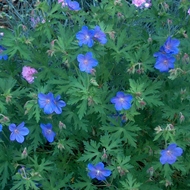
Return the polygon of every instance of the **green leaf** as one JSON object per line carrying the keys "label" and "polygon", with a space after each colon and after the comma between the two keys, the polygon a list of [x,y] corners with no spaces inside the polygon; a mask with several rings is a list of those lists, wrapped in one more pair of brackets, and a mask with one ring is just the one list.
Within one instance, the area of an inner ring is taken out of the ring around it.
{"label": "green leaf", "polygon": [[84,154],[77,160],[80,161],[90,161],[90,162],[94,161],[94,163],[98,162],[101,158],[101,152],[98,150],[100,146],[100,144],[92,140],[90,140],[90,142],[83,141],[85,148]]}

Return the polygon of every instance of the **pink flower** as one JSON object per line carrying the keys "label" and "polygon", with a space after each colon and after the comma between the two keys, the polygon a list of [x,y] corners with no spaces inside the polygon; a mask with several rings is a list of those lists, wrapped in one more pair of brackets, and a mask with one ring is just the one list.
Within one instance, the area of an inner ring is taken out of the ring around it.
{"label": "pink flower", "polygon": [[146,4],[146,0],[132,0],[132,4],[133,4],[137,7],[139,7],[143,5],[145,2]]}
{"label": "pink flower", "polygon": [[190,7],[187,12],[190,16]]}
{"label": "pink flower", "polygon": [[37,73],[38,73],[37,70],[28,66],[24,66],[22,70],[22,75],[25,80],[27,80],[28,83],[33,83],[34,81],[34,76],[33,75]]}

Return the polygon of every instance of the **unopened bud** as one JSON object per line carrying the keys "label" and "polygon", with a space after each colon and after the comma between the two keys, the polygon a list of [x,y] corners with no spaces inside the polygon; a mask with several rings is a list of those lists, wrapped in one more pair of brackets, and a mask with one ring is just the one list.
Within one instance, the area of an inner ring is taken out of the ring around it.
{"label": "unopened bud", "polygon": [[166,129],[168,131],[174,131],[175,130],[174,125],[170,124],[167,124]]}
{"label": "unopened bud", "polygon": [[144,100],[140,100],[139,103],[142,109],[143,108],[146,106],[146,102]]}
{"label": "unopened bud", "polygon": [[28,28],[24,25],[22,25],[23,32],[24,31],[28,30],[26,29]]}
{"label": "unopened bud", "polygon": [[148,175],[149,173],[151,178],[152,177],[154,173],[154,168],[152,167],[150,167],[147,171]]}
{"label": "unopened bud", "polygon": [[11,101],[12,96],[11,95],[7,95],[9,96],[6,96],[6,103],[12,102]]}
{"label": "unopened bud", "polygon": [[182,62],[189,63],[190,59],[189,60],[189,55],[186,53],[185,53],[182,59],[184,61]]}
{"label": "unopened bud", "polygon": [[26,147],[25,147],[21,155],[22,159],[24,159],[28,156],[27,149]]}
{"label": "unopened bud", "polygon": [[167,187],[172,185],[172,182],[168,180],[166,180],[165,186]]}
{"label": "unopened bud", "polygon": [[60,143],[59,142],[57,146],[58,148],[58,149],[62,151],[64,149],[65,149],[64,145],[63,145]]}
{"label": "unopened bud", "polygon": [[161,132],[162,131],[164,130],[159,126],[154,129],[155,130],[157,134]]}
{"label": "unopened bud", "polygon": [[184,116],[180,111],[180,123],[184,122],[185,118]]}
{"label": "unopened bud", "polygon": [[52,57],[54,55],[55,51],[53,50],[47,50],[47,52],[46,53],[50,56]]}
{"label": "unopened bud", "polygon": [[164,2],[164,7],[166,10],[169,9],[169,5],[168,4]]}
{"label": "unopened bud", "polygon": [[134,66],[133,66],[126,71],[130,74],[134,74],[135,72],[136,71]]}
{"label": "unopened bud", "polygon": [[150,43],[152,43],[152,38],[150,36],[148,39],[148,43],[152,44]]}
{"label": "unopened bud", "polygon": [[118,172],[120,175],[121,176],[125,175],[126,172],[129,172],[127,171],[126,171],[120,167],[119,165],[117,168]]}
{"label": "unopened bud", "polygon": [[92,67],[90,74],[91,72],[91,75],[95,76],[96,72],[97,71],[93,68]]}
{"label": "unopened bud", "polygon": [[115,31],[112,31],[108,33],[111,39],[115,40]]}
{"label": "unopened bud", "polygon": [[91,80],[90,78],[90,83],[94,85],[95,86],[99,86],[97,82],[93,77]]}
{"label": "unopened bud", "polygon": [[94,101],[92,97],[90,97],[92,96],[88,97],[88,106],[94,105]]}
{"label": "unopened bud", "polygon": [[106,149],[104,147],[103,152],[102,158],[103,160],[108,158],[108,156],[106,152]]}
{"label": "unopened bud", "polygon": [[66,125],[60,121],[59,122],[59,129],[62,130],[63,128],[66,129]]}

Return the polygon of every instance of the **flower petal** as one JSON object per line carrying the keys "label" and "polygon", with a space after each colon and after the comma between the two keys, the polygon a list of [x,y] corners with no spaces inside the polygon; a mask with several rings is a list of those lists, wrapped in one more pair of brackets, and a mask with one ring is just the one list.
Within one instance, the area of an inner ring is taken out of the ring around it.
{"label": "flower petal", "polygon": [[16,129],[16,125],[14,124],[10,124],[9,126],[9,130],[12,132]]}
{"label": "flower petal", "polygon": [[23,128],[19,130],[19,133],[23,136],[25,136],[29,134],[29,129],[25,127],[23,127]]}
{"label": "flower petal", "polygon": [[22,135],[18,134],[14,135],[16,136],[16,141],[20,143],[23,143],[24,141],[24,137]]}
{"label": "flower petal", "polygon": [[96,171],[96,168],[93,166],[95,165],[89,164],[87,166],[89,170],[94,171]]}
{"label": "flower petal", "polygon": [[111,175],[111,171],[107,169],[105,169],[101,171],[103,176],[106,176],[107,177]]}
{"label": "flower petal", "polygon": [[10,138],[11,141],[14,141],[16,138],[15,133],[11,133]]}
{"label": "flower petal", "polygon": [[100,170],[100,172],[103,168],[104,170],[104,164],[101,162],[99,162],[99,163],[95,165],[96,170]]}

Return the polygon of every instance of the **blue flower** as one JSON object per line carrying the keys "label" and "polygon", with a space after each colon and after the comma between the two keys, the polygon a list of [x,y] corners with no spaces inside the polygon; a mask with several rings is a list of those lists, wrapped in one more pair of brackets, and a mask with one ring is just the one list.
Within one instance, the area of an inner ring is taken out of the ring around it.
{"label": "blue flower", "polygon": [[44,109],[44,113],[47,114],[52,114],[54,111],[56,114],[60,114],[62,113],[62,109],[61,108],[66,106],[66,103],[62,100],[60,100],[60,95],[58,95],[54,100],[54,96],[51,92],[46,95],[46,94],[39,93],[38,95],[38,99],[39,107]]}
{"label": "blue flower", "polygon": [[0,123],[0,132],[2,132],[3,127]]}
{"label": "blue flower", "polygon": [[99,162],[99,163],[94,166],[95,165],[89,164],[88,165],[88,170],[89,170],[88,174],[91,179],[94,179],[95,178],[99,180],[106,180],[105,176],[106,177],[107,177],[111,175],[111,171],[107,169],[104,169],[104,164],[101,162]]}
{"label": "blue flower", "polygon": [[56,135],[54,131],[52,131],[52,124],[48,123],[46,125],[44,124],[40,124],[40,128],[41,126],[43,136],[47,139],[48,142],[53,142],[54,140],[55,135]]}
{"label": "blue flower", "polygon": [[65,1],[67,2],[67,5],[71,11],[72,10],[77,11],[81,9],[78,2],[69,0]]}
{"label": "blue flower", "polygon": [[4,59],[5,60],[9,59],[8,58],[8,56],[7,55],[3,55],[3,51],[6,50],[4,47],[0,46],[0,60]]}
{"label": "blue flower", "polygon": [[176,39],[171,39],[173,38],[169,37],[168,38],[163,46],[163,49],[166,53],[171,54],[178,54],[179,50],[178,47],[180,43],[180,41]]}
{"label": "blue flower", "polygon": [[54,110],[56,114],[61,114],[62,112],[62,107],[65,107],[66,105],[66,103],[62,100],[59,99],[61,98],[60,95],[58,95],[55,99],[54,104],[55,102],[55,109]]}
{"label": "blue flower", "polygon": [[87,26],[83,26],[81,31],[79,31],[76,35],[76,37],[79,41],[79,46],[82,46],[84,44],[89,46],[87,47],[92,47],[94,43],[93,39],[94,33],[94,31],[93,30],[89,30]]}
{"label": "blue flower", "polygon": [[160,161],[163,164],[167,164],[165,163],[171,164],[175,163],[177,158],[177,157],[182,155],[183,151],[180,147],[177,147],[177,145],[173,143],[169,145],[166,149],[167,150],[163,150],[159,153],[161,154]]}
{"label": "blue flower", "polygon": [[96,26],[94,30],[94,36],[95,40],[97,40],[102,44],[106,44],[107,41],[105,33],[101,30],[99,26]]}
{"label": "blue flower", "polygon": [[172,56],[168,54],[162,54],[160,53],[157,57],[156,63],[155,63],[154,67],[160,71],[161,72],[167,72],[170,70],[168,69],[173,69],[174,67],[175,58]]}
{"label": "blue flower", "polygon": [[123,92],[117,92],[116,97],[114,97],[111,99],[111,103],[115,104],[115,108],[117,111],[121,111],[122,109],[126,110],[130,109],[131,105],[131,102],[133,98],[132,95],[127,94],[127,95]]}
{"label": "blue flower", "polygon": [[50,92],[46,95],[46,94],[39,93],[38,95],[38,99],[39,107],[44,109],[44,113],[47,114],[52,114],[56,108],[56,107],[53,94]]}
{"label": "blue flower", "polygon": [[17,126],[14,124],[10,124],[9,127],[10,132],[11,130],[10,140],[13,141],[16,139],[17,142],[22,143],[24,142],[24,136],[28,135],[29,133],[29,129],[23,126],[26,124],[23,122]]}
{"label": "blue flower", "polygon": [[85,54],[86,55],[80,54],[77,56],[77,59],[79,63],[79,69],[82,71],[84,71],[88,73],[91,73],[92,68],[98,65],[98,61],[97,60],[93,58],[93,56],[92,52],[89,52]]}

